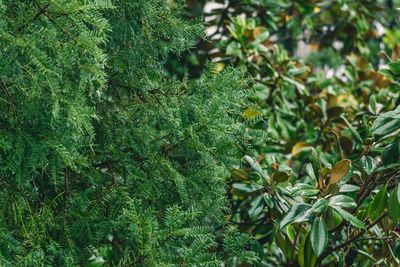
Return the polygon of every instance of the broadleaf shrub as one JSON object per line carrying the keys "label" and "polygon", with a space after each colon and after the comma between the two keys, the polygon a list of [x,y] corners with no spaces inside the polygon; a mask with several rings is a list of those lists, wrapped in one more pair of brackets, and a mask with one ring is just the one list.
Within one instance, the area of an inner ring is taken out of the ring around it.
{"label": "broadleaf shrub", "polygon": [[200,71],[197,63],[212,59],[222,69],[232,65],[253,77],[251,103],[241,112],[251,137],[250,144],[241,164],[235,167],[227,181],[230,201],[232,206],[228,220],[241,231],[253,235],[257,242],[260,262],[254,266],[364,266],[380,265],[389,266],[400,261],[398,234],[400,228],[396,210],[400,204],[396,196],[400,176],[399,135],[400,128],[398,115],[400,102],[399,71],[398,1],[322,1],[249,0],[245,1],[189,1],[190,16],[203,15],[208,26],[208,38],[184,57],[170,59],[188,67],[189,73],[195,77]]}

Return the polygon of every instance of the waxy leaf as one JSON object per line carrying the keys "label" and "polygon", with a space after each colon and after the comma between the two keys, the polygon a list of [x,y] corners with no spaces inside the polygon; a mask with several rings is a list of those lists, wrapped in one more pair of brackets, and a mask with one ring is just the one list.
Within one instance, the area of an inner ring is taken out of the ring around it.
{"label": "waxy leaf", "polygon": [[326,246],[328,241],[328,235],[327,228],[325,223],[321,217],[317,217],[319,218],[315,219],[311,229],[310,236],[311,243],[314,253],[318,256],[320,256],[325,249]]}
{"label": "waxy leaf", "polygon": [[388,65],[390,69],[393,73],[394,74],[397,76],[399,76],[400,74],[400,62],[398,61],[394,62],[392,62],[388,64]]}
{"label": "waxy leaf", "polygon": [[355,202],[351,197],[344,195],[337,195],[330,198],[329,199],[329,205],[333,207],[335,206],[337,207],[350,208],[354,208],[357,206]]}
{"label": "waxy leaf", "polygon": [[400,130],[400,108],[399,106],[396,110],[387,112],[380,115],[378,117],[374,122],[371,128],[371,132],[373,135],[382,136],[389,135]]}
{"label": "waxy leaf", "polygon": [[372,221],[376,220],[383,212],[387,205],[387,199],[388,201],[387,192],[387,184],[385,184],[376,195],[374,198],[372,203],[369,209],[369,216]]}
{"label": "waxy leaf", "polygon": [[388,165],[394,163],[400,162],[400,138],[397,138],[395,142],[385,148],[382,154],[382,160],[384,165]]}
{"label": "waxy leaf", "polygon": [[290,193],[293,196],[305,196],[309,197],[314,196],[320,193],[320,190],[311,185],[302,183],[297,183],[292,189]]}
{"label": "waxy leaf", "polygon": [[348,127],[352,135],[359,143],[363,143],[363,141],[361,137],[357,131],[355,129],[344,116],[341,116],[341,117],[344,121]]}
{"label": "waxy leaf", "polygon": [[388,214],[391,219],[395,222],[397,222],[400,217],[400,203],[398,197],[398,187],[396,187],[392,192],[389,198],[388,203]]}
{"label": "waxy leaf", "polygon": [[355,192],[360,190],[360,187],[355,185],[349,184],[345,184],[341,186],[339,190],[340,193]]}
{"label": "waxy leaf", "polygon": [[254,170],[258,173],[260,174],[260,175],[263,179],[265,183],[269,183],[269,179],[268,175],[261,167],[258,162],[254,160],[254,159],[247,155],[246,154],[243,158],[252,168]]}
{"label": "waxy leaf", "polygon": [[333,207],[338,214],[345,220],[350,222],[350,224],[356,227],[361,228],[365,228],[365,227],[364,223],[354,216],[348,212],[338,207]]}
{"label": "waxy leaf", "polygon": [[317,180],[318,180],[313,168],[313,165],[310,163],[309,163],[306,165],[306,169],[307,175],[311,177],[312,179]]}
{"label": "waxy leaf", "polygon": [[323,198],[320,199],[319,199],[313,204],[312,208],[313,212],[318,213],[326,211],[326,210],[328,207],[328,203],[327,199]]}
{"label": "waxy leaf", "polygon": [[302,222],[308,220],[308,219],[311,214],[312,210],[312,206],[308,204],[302,203],[298,203],[294,205],[293,205],[285,216],[280,223],[280,228],[282,228],[290,224],[298,222]]}
{"label": "waxy leaf", "polygon": [[374,159],[372,157],[368,156],[363,156],[360,160],[361,166],[366,173],[368,175],[369,175],[373,172],[376,167],[376,163]]}
{"label": "waxy leaf", "polygon": [[328,210],[323,216],[327,226],[329,230],[331,230],[335,228],[341,223],[342,223],[343,219],[340,215],[340,214],[335,211],[335,209],[328,209]]}
{"label": "waxy leaf", "polygon": [[398,186],[397,189],[397,195],[399,203],[400,203],[400,186]]}
{"label": "waxy leaf", "polygon": [[317,258],[313,252],[311,241],[309,232],[301,239],[298,255],[298,262],[300,266],[301,267],[315,267]]}

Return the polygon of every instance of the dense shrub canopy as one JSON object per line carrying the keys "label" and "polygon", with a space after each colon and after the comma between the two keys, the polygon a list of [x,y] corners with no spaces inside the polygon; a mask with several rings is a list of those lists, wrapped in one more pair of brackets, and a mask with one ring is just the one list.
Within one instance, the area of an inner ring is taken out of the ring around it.
{"label": "dense shrub canopy", "polygon": [[44,0],[24,1],[0,0],[0,266],[352,266],[363,266],[400,264],[400,186],[400,58],[399,1],[310,0],[306,1],[272,0],[186,1],[164,0]]}
{"label": "dense shrub canopy", "polygon": [[232,251],[231,246],[246,246],[249,238],[229,231],[224,232],[224,248],[214,251],[217,235],[214,231],[225,224],[223,214],[226,209],[224,177],[228,174],[225,165],[239,162],[241,148],[247,137],[238,119],[246,96],[246,79],[237,71],[230,69],[219,75],[207,70],[197,81],[178,81],[165,75],[163,64],[169,53],[176,54],[193,46],[195,36],[201,36],[202,28],[200,24],[184,22],[180,17],[181,6],[173,1],[65,1],[1,1],[0,38],[1,119],[0,150],[1,196],[0,261],[2,266],[70,266],[105,263],[109,265],[131,266],[216,265]]}

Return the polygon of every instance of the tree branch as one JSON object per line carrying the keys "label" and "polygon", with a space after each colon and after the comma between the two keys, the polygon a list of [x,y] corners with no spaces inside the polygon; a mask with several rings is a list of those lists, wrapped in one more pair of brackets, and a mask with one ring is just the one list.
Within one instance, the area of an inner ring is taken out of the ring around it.
{"label": "tree branch", "polygon": [[327,256],[336,251],[345,247],[351,243],[357,241],[358,241],[359,237],[360,237],[365,233],[371,228],[377,224],[384,218],[387,216],[387,212],[386,210],[383,214],[374,221],[369,224],[357,234],[352,237],[351,236],[351,235],[343,242],[340,244],[332,248],[325,251],[318,259],[318,263],[321,263]]}

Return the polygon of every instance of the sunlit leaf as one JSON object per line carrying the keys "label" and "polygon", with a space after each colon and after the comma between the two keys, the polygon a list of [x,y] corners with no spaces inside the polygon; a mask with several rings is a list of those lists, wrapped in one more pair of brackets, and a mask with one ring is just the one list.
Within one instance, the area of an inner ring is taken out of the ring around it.
{"label": "sunlit leaf", "polygon": [[378,117],[374,122],[371,128],[371,133],[374,135],[380,136],[384,136],[392,134],[400,130],[400,108],[399,106],[396,110],[387,112],[380,115]]}
{"label": "sunlit leaf", "polygon": [[376,162],[372,157],[368,156],[363,156],[360,160],[361,166],[366,173],[368,175],[369,175],[373,172],[376,167]]}
{"label": "sunlit leaf", "polygon": [[308,220],[311,214],[312,208],[312,206],[308,204],[304,203],[297,203],[292,206],[289,211],[285,216],[280,223],[280,228],[282,228],[290,224],[298,222],[302,222]]}
{"label": "sunlit leaf", "polygon": [[312,208],[313,212],[318,213],[326,211],[328,207],[328,201],[324,198],[320,198],[322,199],[318,199],[313,205]]}
{"label": "sunlit leaf", "polygon": [[250,121],[255,119],[256,118],[263,113],[261,113],[261,112],[253,107],[249,107],[247,108],[243,111],[242,116],[246,119]]}
{"label": "sunlit leaf", "polygon": [[335,211],[345,220],[350,222],[350,224],[356,227],[361,228],[365,228],[365,227],[364,223],[354,216],[348,212],[338,207],[334,207]]}
{"label": "sunlit leaf", "polygon": [[306,148],[310,147],[311,145],[305,142],[299,142],[295,144],[292,149],[292,156],[296,156],[297,155],[303,150]]}
{"label": "sunlit leaf", "polygon": [[313,250],[316,255],[317,256],[321,255],[325,248],[328,242],[328,235],[327,228],[325,224],[325,223],[321,217],[317,217],[314,221],[311,229],[310,236],[311,243]]}
{"label": "sunlit leaf", "polygon": [[351,197],[344,195],[336,195],[330,198],[329,199],[329,205],[333,207],[337,207],[350,208],[354,208],[357,206],[355,202]]}

